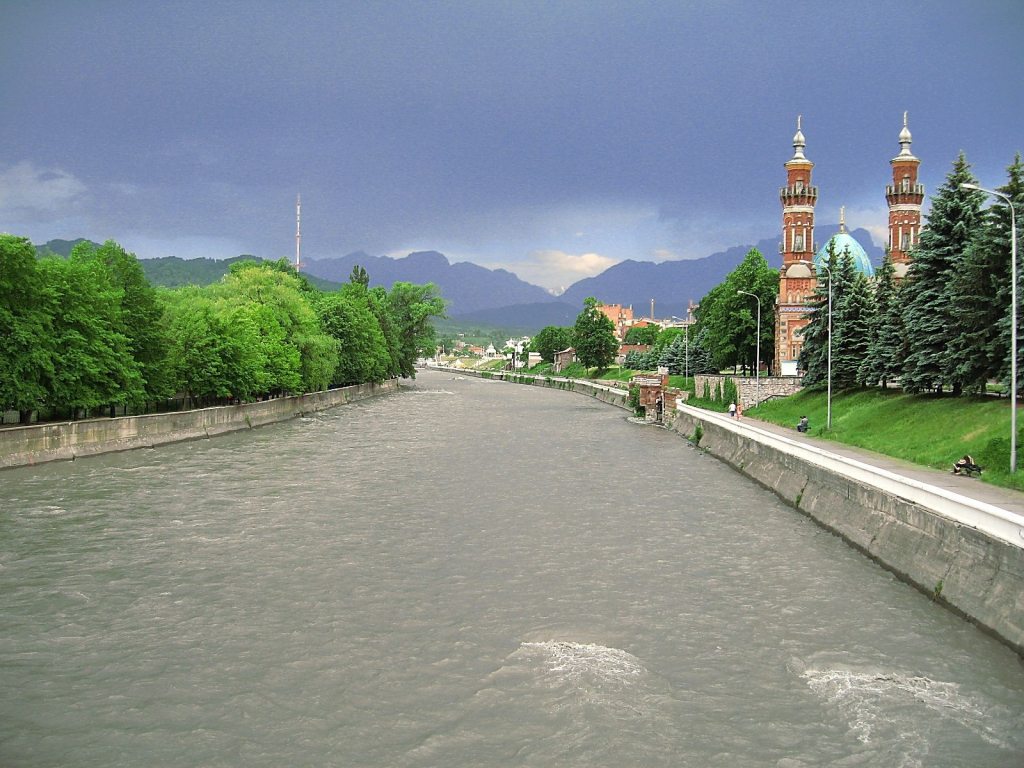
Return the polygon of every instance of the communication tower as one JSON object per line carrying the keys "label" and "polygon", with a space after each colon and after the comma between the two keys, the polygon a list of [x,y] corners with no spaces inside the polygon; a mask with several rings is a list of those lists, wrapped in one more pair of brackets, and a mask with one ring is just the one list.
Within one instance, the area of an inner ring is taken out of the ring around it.
{"label": "communication tower", "polygon": [[296,215],[296,241],[295,264],[296,271],[300,271],[302,267],[301,256],[301,194],[297,194]]}

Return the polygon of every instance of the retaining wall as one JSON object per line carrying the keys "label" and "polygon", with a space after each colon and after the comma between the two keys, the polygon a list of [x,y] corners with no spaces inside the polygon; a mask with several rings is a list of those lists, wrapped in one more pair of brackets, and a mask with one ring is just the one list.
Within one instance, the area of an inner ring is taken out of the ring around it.
{"label": "retaining wall", "polygon": [[28,465],[55,460],[71,460],[85,456],[203,438],[291,419],[302,415],[397,390],[398,380],[390,380],[381,384],[363,384],[320,392],[259,402],[170,413],[95,419],[0,429],[0,468]]}
{"label": "retaining wall", "polygon": [[684,406],[677,412],[672,429],[690,437],[700,428],[699,446],[768,488],[904,580],[992,634],[1024,656],[1024,518],[997,507],[977,501],[747,426],[739,427],[721,416]]}

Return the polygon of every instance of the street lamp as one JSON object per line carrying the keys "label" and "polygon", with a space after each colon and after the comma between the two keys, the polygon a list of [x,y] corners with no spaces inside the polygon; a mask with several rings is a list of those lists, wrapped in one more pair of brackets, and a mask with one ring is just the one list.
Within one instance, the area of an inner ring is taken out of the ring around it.
{"label": "street lamp", "polygon": [[684,349],[685,347],[684,356],[684,377],[688,379],[688,364],[689,360],[688,345],[688,330],[689,324],[684,325]]}
{"label": "street lamp", "polygon": [[[832,397],[831,362],[832,336],[832,279],[831,270],[826,264],[822,263],[820,267],[825,269],[828,274],[828,316],[827,320],[828,326],[827,336],[828,340],[827,345],[827,415],[826,426],[828,430],[831,430],[831,401]],[[804,261],[795,262],[804,264],[813,268],[816,268],[812,262]]]}
{"label": "street lamp", "polygon": [[744,294],[753,297],[757,302],[757,323],[755,353],[755,407],[760,404],[759,389],[759,375],[760,367],[759,362],[760,340],[761,310],[761,302],[759,297],[753,293],[741,290],[737,290],[737,294]]}
{"label": "street lamp", "polygon": [[1011,215],[1011,388],[1010,392],[1011,400],[1010,472],[1015,474],[1017,466],[1017,432],[1016,423],[1017,401],[1017,241],[1015,218],[1015,209],[1012,201],[1006,194],[969,183],[961,183],[960,188],[965,190],[980,191],[992,196],[999,197],[1008,204]]}

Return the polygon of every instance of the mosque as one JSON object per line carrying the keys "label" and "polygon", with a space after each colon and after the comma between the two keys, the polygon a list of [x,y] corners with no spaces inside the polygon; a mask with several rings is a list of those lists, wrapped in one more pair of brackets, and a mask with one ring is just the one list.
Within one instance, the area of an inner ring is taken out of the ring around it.
{"label": "mosque", "polygon": [[[864,249],[846,230],[844,211],[840,216],[840,231],[818,249],[814,240],[814,211],[819,192],[810,179],[813,164],[804,154],[806,144],[798,116],[796,133],[793,138],[794,155],[786,164],[787,184],[779,190],[783,210],[780,249],[782,257],[775,317],[776,328],[775,375],[796,376],[809,304],[816,288],[818,271],[826,269],[828,247],[831,243],[838,255],[849,249],[858,271],[870,277],[875,272]],[[899,135],[900,153],[890,161],[892,168],[892,184],[886,185],[886,197],[889,209],[889,233],[887,250],[898,279],[906,276],[912,248],[918,243],[924,188],[918,181],[919,160],[911,152],[911,137],[905,112],[903,128]]]}

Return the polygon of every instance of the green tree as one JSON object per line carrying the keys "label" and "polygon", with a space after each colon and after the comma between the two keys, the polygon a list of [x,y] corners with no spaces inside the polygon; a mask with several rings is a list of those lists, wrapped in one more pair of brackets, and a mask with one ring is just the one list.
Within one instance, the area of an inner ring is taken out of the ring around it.
{"label": "green tree", "polygon": [[23,422],[28,422],[32,412],[47,400],[47,383],[53,376],[52,316],[53,296],[47,291],[37,268],[35,249],[28,239],[0,233],[0,334],[4,347],[0,360],[0,410],[15,409],[19,411]]}
{"label": "green tree", "polygon": [[260,331],[249,315],[247,307],[214,298],[213,291],[191,287],[160,293],[165,307],[164,319],[170,340],[169,355],[176,390],[184,393],[196,405],[210,405],[221,399],[236,397],[245,401],[265,392],[266,378]]}
{"label": "green tree", "polygon": [[909,349],[902,378],[903,390],[913,393],[931,390],[942,391],[948,384],[955,395],[962,393],[964,379],[951,352],[960,331],[955,309],[958,298],[952,293],[952,277],[963,265],[964,255],[977,233],[982,199],[977,193],[961,189],[962,183],[977,183],[962,152],[942,187],[933,198],[926,225],[922,230],[903,291],[905,299],[905,326],[912,331],[908,335]]}
{"label": "green tree", "polygon": [[334,384],[341,386],[359,383],[384,381],[389,375],[390,359],[385,338],[378,321],[370,308],[368,291],[361,281],[353,281],[337,292],[320,294],[316,302],[316,309],[324,329],[338,344],[339,365],[334,375]]}
{"label": "green tree", "polygon": [[324,333],[301,282],[287,264],[239,262],[232,265],[230,272],[213,289],[215,296],[243,315],[259,329],[260,356],[265,362],[262,374],[264,392],[275,394],[322,390],[328,386],[338,363],[336,340]]}
{"label": "green tree", "polygon": [[664,366],[668,368],[670,374],[675,375],[680,375],[688,370],[687,359],[688,345],[684,336],[676,336],[672,343],[665,347],[660,354],[658,362],[660,366]]}
{"label": "green tree", "polygon": [[647,325],[643,326],[636,326],[630,327],[626,334],[624,341],[626,344],[649,345],[654,345],[658,338],[659,333],[661,330],[657,325]]}
{"label": "green tree", "polygon": [[131,355],[129,338],[125,335],[121,306],[123,292],[117,288],[107,267],[99,260],[73,258],[45,258],[37,264],[53,300],[51,335],[53,364],[47,388],[49,403],[55,407],[69,408],[77,415],[95,408],[139,402],[144,399],[144,388],[139,366]]}
{"label": "green tree", "polygon": [[84,240],[72,250],[70,258],[83,260],[96,259],[105,265],[115,288],[119,289],[121,326],[119,330],[127,337],[129,352],[138,365],[143,382],[143,397],[147,400],[163,399],[172,395],[167,357],[168,342],[162,323],[162,307],[158,301],[155,289],[150,285],[135,255],[128,253],[114,241],[109,240],[99,247]]}
{"label": "green tree", "polygon": [[572,329],[558,326],[546,326],[531,340],[531,349],[541,355],[542,360],[553,364],[555,353],[566,349],[572,345]]}
{"label": "green tree", "polygon": [[840,263],[846,287],[838,307],[834,332],[833,383],[838,388],[852,388],[864,384],[860,371],[869,349],[872,331],[876,324],[876,310],[872,287],[867,277],[855,270],[852,256],[846,250]]}
{"label": "green tree", "polygon": [[[771,361],[774,347],[774,326],[767,315],[767,308],[773,306],[778,283],[777,273],[769,267],[765,258],[757,249],[751,249],[740,264],[718,285],[703,298],[697,311],[697,334],[706,331],[704,339],[718,369],[736,366],[741,363],[752,368],[756,357],[757,344],[761,349],[760,360]],[[756,301],[738,291],[750,292],[760,299],[762,307],[761,338],[757,338]]]}
{"label": "green tree", "polygon": [[619,344],[615,334],[614,323],[598,308],[602,305],[593,297],[587,297],[584,302],[584,308],[578,316],[573,329],[572,339],[577,358],[581,364],[588,368],[594,367],[604,369],[610,366],[618,352]]}
{"label": "green tree", "polygon": [[907,352],[907,344],[902,311],[901,284],[894,279],[894,266],[887,252],[880,270],[876,274],[875,303],[876,322],[871,331],[866,355],[858,373],[859,380],[870,386],[879,384],[884,387],[898,379],[902,371]]}
{"label": "green tree", "polygon": [[417,285],[405,282],[395,282],[387,295],[388,312],[393,324],[398,375],[407,378],[415,378],[415,362],[419,356],[433,355],[436,348],[436,334],[430,318],[446,316],[444,300],[438,295],[436,286],[431,283]]}
{"label": "green tree", "polygon": [[[954,277],[952,289],[961,300],[954,306],[962,334],[955,344],[955,355],[962,367],[973,374],[973,389],[977,389],[978,380],[1002,379],[1009,390],[1011,277],[1011,210],[1002,198],[988,196],[980,191],[975,193],[981,205],[991,201],[992,205],[981,214],[977,236],[965,252],[963,267]],[[997,190],[1011,198],[1019,217],[1024,211],[1024,169],[1019,153],[1007,170],[1008,182]],[[1018,370],[1024,370],[1024,345],[1018,345]],[[1019,282],[1018,297],[1024,295]],[[973,360],[975,365],[968,367],[968,360]],[[1018,241],[1021,224],[1018,218]],[[1018,316],[1018,338],[1020,332]]]}
{"label": "green tree", "polygon": [[351,271],[349,279],[351,284],[361,285],[365,289],[369,287],[369,276],[365,268],[359,265],[354,265]]}
{"label": "green tree", "polygon": [[820,267],[815,270],[817,279],[815,289],[808,303],[808,324],[804,327],[802,335],[803,339],[800,356],[799,365],[804,372],[803,383],[809,387],[827,384],[829,337],[829,323],[835,318],[830,316],[829,293],[831,289],[831,300],[833,312],[841,296],[841,284],[834,278],[839,277],[838,258],[834,244],[831,239],[827,245],[825,269]]}

